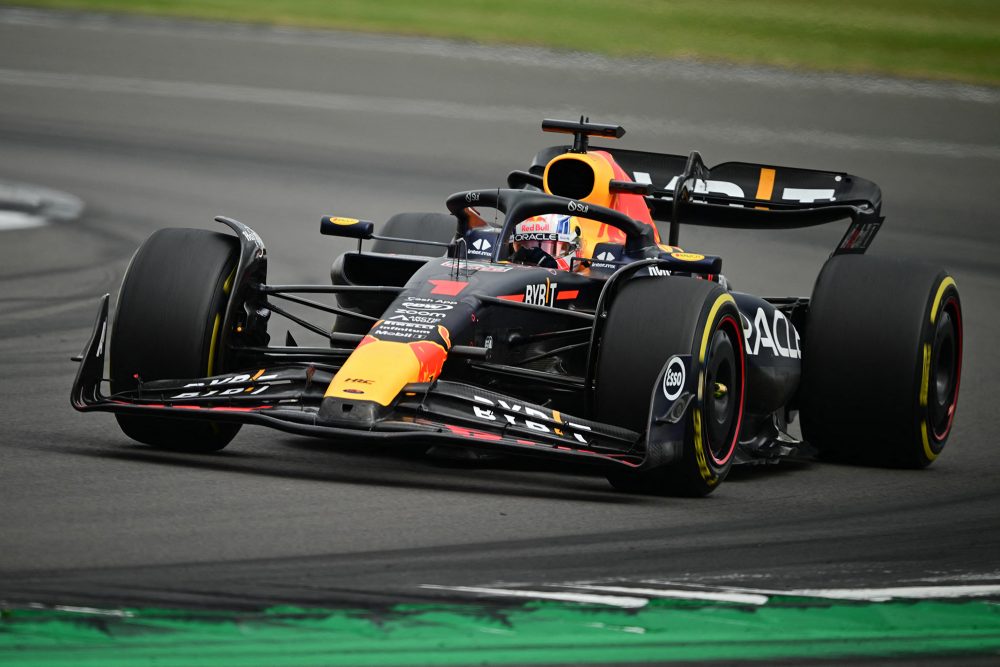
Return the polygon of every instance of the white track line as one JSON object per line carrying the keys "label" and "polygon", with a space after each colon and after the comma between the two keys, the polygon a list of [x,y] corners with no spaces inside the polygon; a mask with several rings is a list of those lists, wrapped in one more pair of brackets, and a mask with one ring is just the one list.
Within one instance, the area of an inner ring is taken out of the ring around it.
{"label": "white track line", "polygon": [[831,599],[866,601],[886,601],[894,599],[947,599],[994,596],[1000,595],[1000,584],[917,586],[866,588],[830,588],[790,589],[786,590],[723,586],[711,586],[663,581],[645,581],[649,584],[689,586],[708,589],[771,596],[808,597]]}
{"label": "white track line", "polygon": [[559,584],[558,587],[575,588],[610,593],[616,593],[661,598],[684,599],[756,605],[762,605],[768,603],[768,595],[730,592],[707,592],[678,589],[640,588],[635,587],[576,584]]}
{"label": "white track line", "polygon": [[[718,586],[660,581],[646,581],[642,583],[672,587],[658,588],[634,586],[563,583],[543,584],[546,586],[577,589],[606,594],[560,592],[489,587],[451,586],[424,584],[419,588],[485,595],[606,605],[624,608],[640,608],[647,605],[650,598],[695,600],[761,606],[775,596],[875,602],[882,602],[898,599],[948,599],[993,596],[1000,596],[1000,584],[936,586],[918,586],[867,588],[791,589],[787,590]],[[704,590],[690,590],[671,586],[700,588]]]}
{"label": "white track line", "polygon": [[0,231],[26,229],[44,226],[48,222],[45,218],[20,212],[0,210]]}
{"label": "white track line", "polygon": [[88,607],[69,606],[63,605],[56,605],[54,609],[60,611],[74,613],[119,617],[128,618],[135,616],[132,612],[122,610],[110,609],[103,609]]}
{"label": "white track line", "polygon": [[0,180],[0,232],[4,231],[35,228],[56,221],[71,221],[79,218],[85,207],[83,201],[74,195],[38,185],[11,182]]}
{"label": "white track line", "polygon": [[802,589],[784,592],[785,595],[851,600],[881,601],[899,598],[908,599],[944,599],[1000,595],[1000,585],[960,585],[958,586],[918,586],[860,589]]}
{"label": "white track line", "polygon": [[641,608],[648,604],[648,600],[640,597],[632,597],[553,592],[546,591],[517,590],[498,588],[432,585],[426,584],[419,587],[426,589],[473,593],[485,595],[550,600],[572,602],[587,604],[598,604],[626,608]]}
{"label": "white track line", "polygon": [[[51,609],[64,612],[73,613],[130,618],[134,616],[134,612],[118,609],[104,609],[92,607],[88,607],[65,605],[49,605],[41,603],[27,603],[26,608],[44,610]],[[8,604],[5,600],[0,600],[0,606]]]}

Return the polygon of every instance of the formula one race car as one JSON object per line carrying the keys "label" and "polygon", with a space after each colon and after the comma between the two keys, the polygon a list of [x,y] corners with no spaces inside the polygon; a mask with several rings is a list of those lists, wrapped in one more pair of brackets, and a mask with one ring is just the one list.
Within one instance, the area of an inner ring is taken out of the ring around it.
{"label": "formula one race car", "polygon": [[[138,249],[125,275],[112,322],[106,294],[71,392],[77,410],[112,411],[128,437],[155,447],[198,452],[222,449],[245,423],[331,439],[389,441],[579,461],[599,466],[618,490],[658,494],[705,495],[718,486],[734,463],[768,462],[809,452],[858,462],[901,467],[925,467],[939,455],[951,430],[958,397],[963,342],[961,305],[955,281],[942,270],[914,262],[863,255],[882,223],[880,190],[874,183],[848,174],[742,163],[706,167],[697,151],[686,157],[589,146],[590,137],[619,138],[623,128],[581,121],[543,121],[543,130],[573,135],[573,144],[542,150],[528,170],[511,172],[506,187],[458,192],[447,199],[448,214],[397,214],[375,235],[373,223],[351,218],[323,217],[320,233],[358,240],[358,249],[334,260],[331,285],[273,285],[266,281],[266,250],[258,234],[238,221],[218,217],[235,235],[188,229],[160,229]],[[762,298],[729,290],[719,257],[679,249],[681,223],[736,228],[797,228],[848,219],[847,231],[818,276],[812,297]],[[266,324],[273,314],[285,317],[324,338],[323,346],[300,347],[289,332],[283,346],[271,346]],[[288,303],[336,316],[334,323],[320,326],[288,310]],[[788,434],[788,424],[799,414],[804,443]],[[336,294],[337,306],[302,295]],[[108,353],[110,393],[102,392]],[[656,221],[670,231],[663,242]]]}

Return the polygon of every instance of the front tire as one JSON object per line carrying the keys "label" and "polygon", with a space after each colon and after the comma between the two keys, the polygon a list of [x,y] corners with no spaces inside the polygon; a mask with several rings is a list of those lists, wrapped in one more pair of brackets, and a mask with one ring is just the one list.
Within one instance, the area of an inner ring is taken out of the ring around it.
{"label": "front tire", "polygon": [[803,435],[826,456],[853,462],[907,468],[923,468],[935,460],[947,442],[957,406],[963,341],[961,304],[955,282],[946,272],[914,261],[858,255],[845,255],[832,257],[822,269],[813,292],[803,348],[803,372],[800,396]]}
{"label": "front tire", "polygon": [[649,428],[651,398],[662,370],[673,354],[691,355],[691,371],[698,379],[698,394],[688,410],[686,434],[680,457],[661,466],[639,471],[614,471],[608,475],[609,482],[618,490],[659,495],[704,496],[716,489],[730,471],[741,424],[745,400],[746,366],[739,311],[731,295],[713,282],[685,277],[637,278],[625,284],[610,307],[596,369],[595,407],[597,419],[643,433]]}
{"label": "front tire", "polygon": [[[112,393],[133,390],[142,382],[161,379],[199,378],[223,372],[216,364],[226,335],[220,330],[238,258],[239,244],[235,237],[203,230],[171,228],[157,231],[142,244],[133,258],[124,278],[117,306],[109,350]],[[132,439],[155,447],[192,452],[211,452],[225,447],[239,431],[240,424],[115,414],[122,431]]]}

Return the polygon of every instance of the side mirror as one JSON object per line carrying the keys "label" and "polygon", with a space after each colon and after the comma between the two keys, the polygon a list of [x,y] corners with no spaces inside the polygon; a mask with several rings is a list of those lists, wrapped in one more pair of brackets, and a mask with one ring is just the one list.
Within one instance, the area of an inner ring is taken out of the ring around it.
{"label": "side mirror", "polygon": [[374,226],[373,222],[350,218],[330,216],[321,217],[320,233],[326,235],[364,240],[371,239],[373,234]]}

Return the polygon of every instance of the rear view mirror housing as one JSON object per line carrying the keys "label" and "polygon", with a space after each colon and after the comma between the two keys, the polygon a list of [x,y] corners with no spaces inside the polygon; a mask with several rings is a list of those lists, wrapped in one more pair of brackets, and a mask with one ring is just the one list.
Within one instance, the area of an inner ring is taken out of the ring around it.
{"label": "rear view mirror housing", "polygon": [[325,235],[364,240],[372,239],[374,228],[373,222],[350,218],[334,216],[324,216],[321,218],[320,233]]}

